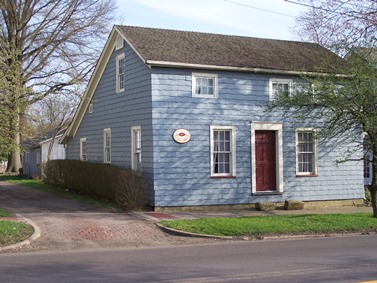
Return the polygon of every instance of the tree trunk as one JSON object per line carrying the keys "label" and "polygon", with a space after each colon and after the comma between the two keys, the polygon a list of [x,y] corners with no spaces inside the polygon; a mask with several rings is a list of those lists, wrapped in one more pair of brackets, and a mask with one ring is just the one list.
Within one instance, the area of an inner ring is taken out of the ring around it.
{"label": "tree trunk", "polygon": [[13,135],[14,139],[14,144],[13,149],[10,154],[8,161],[6,172],[11,172],[20,173],[20,169],[22,168],[21,162],[20,151],[20,119],[19,115],[16,115],[14,123]]}
{"label": "tree trunk", "polygon": [[10,155],[10,158],[8,159],[8,163],[6,172],[14,172],[19,173],[21,168],[21,164],[20,151],[18,150],[13,150]]}
{"label": "tree trunk", "polygon": [[374,153],[373,151],[372,170],[372,182],[370,186],[369,185],[369,190],[371,194],[371,204],[373,211],[373,217],[377,218],[377,198],[376,200],[377,192],[377,148],[373,148]]}

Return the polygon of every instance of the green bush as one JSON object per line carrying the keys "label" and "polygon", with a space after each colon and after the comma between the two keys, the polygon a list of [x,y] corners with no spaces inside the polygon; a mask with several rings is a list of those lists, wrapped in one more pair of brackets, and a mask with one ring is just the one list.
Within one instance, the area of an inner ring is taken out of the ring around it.
{"label": "green bush", "polygon": [[82,194],[94,196],[114,201],[119,204],[122,208],[129,210],[134,209],[140,209],[146,206],[147,202],[147,184],[143,177],[138,173],[132,170],[116,167],[106,164],[97,163],[75,160],[52,160],[46,163],[44,182],[48,184],[64,188]]}

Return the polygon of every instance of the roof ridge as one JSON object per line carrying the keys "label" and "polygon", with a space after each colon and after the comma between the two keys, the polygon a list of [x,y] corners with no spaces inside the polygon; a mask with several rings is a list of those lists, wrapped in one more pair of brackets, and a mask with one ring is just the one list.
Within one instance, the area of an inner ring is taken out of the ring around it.
{"label": "roof ridge", "polygon": [[137,28],[149,30],[170,31],[174,32],[194,34],[207,35],[211,35],[224,37],[243,38],[258,40],[275,41],[286,42],[290,42],[306,44],[310,44],[322,46],[319,44],[314,42],[310,42],[297,40],[277,39],[271,38],[257,37],[253,36],[239,35],[226,34],[211,32],[194,31],[164,28],[148,27],[143,26],[123,25],[116,25],[117,27],[132,28]]}

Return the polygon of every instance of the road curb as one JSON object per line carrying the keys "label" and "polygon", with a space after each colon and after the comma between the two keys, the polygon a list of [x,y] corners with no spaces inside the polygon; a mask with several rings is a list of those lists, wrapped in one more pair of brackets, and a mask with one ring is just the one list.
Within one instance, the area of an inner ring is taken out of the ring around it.
{"label": "road curb", "polygon": [[167,233],[180,236],[191,237],[205,238],[216,239],[232,240],[237,239],[237,237],[227,236],[216,236],[212,235],[202,234],[187,232],[180,230],[178,230],[164,226],[158,223],[155,223],[158,228]]}
{"label": "road curb", "polygon": [[351,236],[360,235],[366,235],[377,234],[375,230],[368,232],[349,232],[331,233],[309,234],[286,235],[268,236],[237,236],[218,236],[203,234],[193,233],[175,229],[164,226],[158,223],[155,223],[156,226],[163,231],[170,234],[179,236],[190,237],[206,238],[211,239],[234,240],[287,240],[296,239],[319,238],[344,237]]}
{"label": "road curb", "polygon": [[30,244],[41,236],[41,230],[39,226],[34,222],[31,220],[26,218],[20,214],[14,214],[18,217],[24,222],[25,222],[33,227],[34,231],[32,235],[27,239],[21,242],[3,247],[0,247],[0,252],[2,252],[8,250],[15,249]]}

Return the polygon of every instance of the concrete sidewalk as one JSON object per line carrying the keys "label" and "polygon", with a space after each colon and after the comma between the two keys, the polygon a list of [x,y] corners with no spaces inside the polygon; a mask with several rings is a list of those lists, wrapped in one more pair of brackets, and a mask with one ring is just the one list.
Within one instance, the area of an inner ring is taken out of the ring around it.
{"label": "concrete sidewalk", "polygon": [[179,219],[186,220],[190,219],[211,218],[226,218],[243,217],[256,216],[279,215],[289,215],[318,214],[334,214],[357,213],[372,213],[372,208],[364,206],[363,207],[349,206],[343,206],[339,207],[322,207],[315,209],[291,210],[278,209],[271,211],[260,211],[253,209],[242,210],[208,211],[177,212],[133,212],[134,215],[141,218],[157,222],[163,220],[174,220]]}

